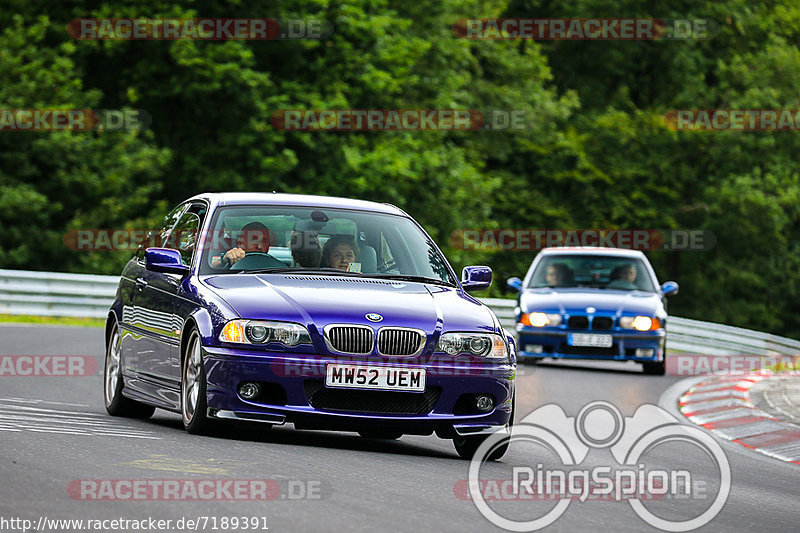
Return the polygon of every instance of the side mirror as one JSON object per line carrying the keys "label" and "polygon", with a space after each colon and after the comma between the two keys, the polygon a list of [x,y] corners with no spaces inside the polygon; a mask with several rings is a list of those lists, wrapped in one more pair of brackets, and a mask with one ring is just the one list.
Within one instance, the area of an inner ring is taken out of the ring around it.
{"label": "side mirror", "polygon": [[665,296],[669,296],[678,294],[679,288],[678,282],[671,281],[667,281],[661,286],[662,294]]}
{"label": "side mirror", "polygon": [[522,281],[520,278],[516,277],[512,277],[507,279],[507,286],[518,292],[522,292]]}
{"label": "side mirror", "polygon": [[145,265],[148,271],[160,272],[184,275],[188,274],[190,270],[189,267],[183,264],[179,250],[167,248],[147,248],[145,252]]}
{"label": "side mirror", "polygon": [[491,285],[492,277],[492,270],[487,266],[468,266],[463,269],[462,274],[462,280],[461,284],[464,289],[469,292],[478,291],[487,289]]}

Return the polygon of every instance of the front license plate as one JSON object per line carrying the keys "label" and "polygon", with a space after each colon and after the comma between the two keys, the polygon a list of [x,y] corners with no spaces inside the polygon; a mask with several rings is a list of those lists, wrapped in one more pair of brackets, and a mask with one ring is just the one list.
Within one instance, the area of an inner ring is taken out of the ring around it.
{"label": "front license plate", "polygon": [[406,368],[335,364],[327,364],[326,369],[326,379],[325,383],[327,387],[369,389],[394,390],[421,392],[425,390],[425,384],[426,370],[421,368]]}
{"label": "front license plate", "polygon": [[612,347],[613,343],[612,335],[602,334],[594,334],[572,333],[568,335],[567,343],[571,346],[580,347],[601,347],[605,348]]}

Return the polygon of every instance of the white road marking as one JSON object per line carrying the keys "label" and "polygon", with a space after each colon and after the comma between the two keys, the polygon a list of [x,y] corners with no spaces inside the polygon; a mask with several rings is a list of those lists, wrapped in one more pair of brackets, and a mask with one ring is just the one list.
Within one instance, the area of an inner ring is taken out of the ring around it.
{"label": "white road marking", "polygon": [[[18,405],[21,403],[35,403],[29,400],[17,399],[0,399],[0,431],[17,432],[49,433],[80,436],[102,436],[161,440],[153,432],[123,423],[117,419],[106,415],[76,411],[53,409],[23,405]],[[50,404],[58,404],[55,402],[43,402]]]}

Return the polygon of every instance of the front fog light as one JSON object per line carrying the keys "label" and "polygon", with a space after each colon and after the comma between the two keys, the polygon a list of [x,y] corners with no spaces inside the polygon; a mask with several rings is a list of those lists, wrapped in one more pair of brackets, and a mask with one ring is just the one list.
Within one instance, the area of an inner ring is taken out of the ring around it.
{"label": "front fog light", "polygon": [[652,357],[654,354],[654,349],[647,349],[637,348],[635,351],[635,356],[640,357]]}
{"label": "front fog light", "polygon": [[251,382],[244,382],[239,387],[239,395],[245,399],[250,400],[259,395],[260,389],[259,385],[255,383]]}
{"label": "front fog light", "polygon": [[475,405],[477,409],[482,412],[487,412],[491,410],[494,406],[494,400],[492,396],[483,394],[476,397]]}

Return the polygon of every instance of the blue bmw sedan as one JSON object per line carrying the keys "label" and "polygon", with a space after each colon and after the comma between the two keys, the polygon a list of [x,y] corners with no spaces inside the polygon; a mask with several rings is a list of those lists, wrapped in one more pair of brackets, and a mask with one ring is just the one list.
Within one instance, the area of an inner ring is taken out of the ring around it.
{"label": "blue bmw sedan", "polygon": [[546,248],[536,256],[524,280],[509,278],[508,285],[520,292],[516,315],[520,361],[536,362],[544,358],[629,360],[641,363],[645,373],[660,375],[665,373],[665,347],[667,314],[666,297],[678,291],[678,283],[669,281],[660,286],[650,263],[641,251],[606,248],[579,247],[575,248]]}
{"label": "blue bmw sedan", "polygon": [[[391,205],[337,198],[284,194],[230,193],[198,195],[173,208],[125,267],[106,322],[105,405],[111,415],[148,418],[156,407],[180,413],[189,433],[205,433],[226,421],[247,421],[275,425],[291,423],[296,427],[357,432],[367,438],[398,438],[404,434],[435,435],[452,440],[459,455],[468,459],[489,435],[508,432],[514,413],[515,342],[489,308],[467,293],[489,287],[493,275],[488,267],[466,267],[459,279],[435,243],[408,214]],[[508,446],[497,446],[491,458],[499,458]]]}

